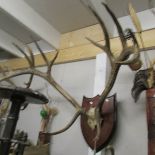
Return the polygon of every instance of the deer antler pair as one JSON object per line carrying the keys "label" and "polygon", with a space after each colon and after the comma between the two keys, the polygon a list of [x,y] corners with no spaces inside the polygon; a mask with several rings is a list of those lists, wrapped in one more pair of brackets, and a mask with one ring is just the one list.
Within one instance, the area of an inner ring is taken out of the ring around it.
{"label": "deer antler pair", "polygon": [[[128,39],[124,34],[122,29],[117,19],[113,13],[106,4],[102,3],[102,4],[106,9],[112,18],[117,28],[120,38],[122,46],[122,51],[120,55],[118,56],[114,56],[111,49],[111,45],[109,35],[106,28],[104,23],[98,15],[91,5],[89,5],[89,7],[92,12],[98,20],[102,28],[105,38],[105,44],[104,46],[93,41],[94,40],[88,39],[92,44],[93,44],[103,50],[107,55],[110,61],[112,69],[111,68],[110,78],[109,78],[105,88],[102,93],[97,108],[96,106],[95,114],[95,118],[97,122],[97,133],[96,140],[99,138],[100,134],[100,127],[101,109],[103,105],[104,101],[112,88],[114,84],[119,70],[121,65],[128,65],[138,60],[140,56],[139,51],[138,45],[135,38],[131,31],[127,31],[129,32],[129,38],[131,38],[134,44],[130,47],[128,47],[127,43],[127,39]],[[26,84],[29,88],[32,82],[33,76],[38,76],[44,79],[69,101],[76,110],[75,114],[69,123],[62,129],[56,132],[50,133],[47,134],[51,135],[58,134],[67,130],[75,121],[81,114],[83,114],[87,115],[85,111],[75,99],[57,83],[54,79],[52,75],[52,67],[55,61],[58,56],[59,52],[57,51],[54,58],[52,60],[48,60],[47,58],[37,43],[36,41],[35,43],[36,45],[41,54],[44,61],[45,61],[47,68],[46,72],[43,72],[39,70],[35,67],[35,60],[31,49],[28,46],[28,50],[30,54],[30,57],[18,46],[14,44],[24,55],[27,60],[29,64],[30,68],[25,69],[18,71],[14,71],[13,73],[7,74],[3,77],[0,78],[0,81],[3,81],[7,79],[21,75],[30,74],[30,78],[27,84]],[[132,55],[134,56],[130,59],[129,60],[131,54]]]}
{"label": "deer antler pair", "polygon": [[[71,121],[61,130],[60,131],[60,133],[66,130],[74,123],[78,116],[82,113],[84,113],[84,110],[81,108],[79,103],[66,91],[55,81],[52,75],[52,68],[55,61],[59,53],[57,50],[56,53],[53,59],[52,60],[48,60],[46,56],[41,49],[36,41],[35,40],[35,44],[42,56],[42,57],[46,64],[47,68],[46,72],[43,72],[36,68],[35,63],[35,61],[33,53],[31,49],[27,46],[27,48],[30,54],[30,58],[18,45],[14,44],[14,45],[25,57],[27,60],[29,64],[30,68],[10,72],[6,72],[4,76],[0,77],[0,81],[4,81],[9,79],[13,77],[16,77],[22,75],[30,74],[30,77],[27,83],[26,82],[26,87],[29,88],[32,82],[33,78],[33,76],[37,76],[42,78],[48,82],[51,85],[67,99],[72,105],[77,110]],[[58,134],[59,132],[58,130],[58,132],[54,132],[53,134]]]}

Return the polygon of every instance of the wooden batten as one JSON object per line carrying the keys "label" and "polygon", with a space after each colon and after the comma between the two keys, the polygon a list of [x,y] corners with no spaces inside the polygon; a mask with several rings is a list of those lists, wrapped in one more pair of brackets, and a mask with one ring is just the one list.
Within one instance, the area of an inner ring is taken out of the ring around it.
{"label": "wooden batten", "polygon": [[92,39],[97,42],[105,40],[104,39],[104,38],[102,30],[99,24],[98,24],[91,26],[78,30],[63,34],[61,37],[60,44],[60,49],[64,49],[73,47],[80,46],[85,44],[89,44],[90,42],[85,38],[87,37]]}
{"label": "wooden batten", "polygon": [[[102,52],[102,50],[98,48],[93,45],[87,40],[86,41],[86,37],[88,37],[99,43],[104,44],[103,38],[104,39],[102,31],[98,24],[93,26],[92,26],[68,33],[62,35],[61,40],[59,53],[58,57],[55,62],[55,64],[58,64],[72,62],[84,60],[93,59],[97,56],[96,55]],[[8,66],[11,70],[21,69],[29,67],[27,62],[25,58],[19,58],[17,59],[12,59],[4,62],[0,62],[1,67],[2,66]],[[151,29],[142,32],[142,37],[144,42],[145,50],[148,49],[154,49],[155,47],[155,29]],[[115,54],[113,55],[119,55],[122,49],[119,37],[115,37],[115,38],[110,39],[112,52]],[[35,58],[36,66],[43,66],[46,64],[45,63],[40,55],[35,55]],[[54,56],[55,52],[52,51],[45,54],[50,61]],[[140,40],[137,34],[136,33],[136,37],[140,46],[141,50],[143,50],[141,44]],[[129,47],[131,45],[130,41],[129,43]]]}

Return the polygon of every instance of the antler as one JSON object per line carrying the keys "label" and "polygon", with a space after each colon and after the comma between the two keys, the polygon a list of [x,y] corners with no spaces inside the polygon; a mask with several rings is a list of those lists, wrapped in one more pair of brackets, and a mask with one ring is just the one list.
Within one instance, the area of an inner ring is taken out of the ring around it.
{"label": "antler", "polygon": [[[20,75],[31,74],[41,77],[47,81],[56,89],[76,108],[79,109],[81,109],[77,101],[67,92],[56,82],[51,74],[50,75],[52,68],[53,64],[58,55],[58,52],[56,52],[54,59],[53,59],[50,61],[49,62],[45,55],[42,51],[42,55],[45,59],[43,60],[45,61],[47,65],[48,63],[47,67],[47,71],[45,72],[43,72],[35,68],[35,66],[32,62],[29,57],[26,57],[29,63],[30,67],[31,68],[29,68],[22,70],[15,71],[10,74],[9,73],[4,76],[0,78],[0,81],[5,81],[3,80],[9,79],[13,77],[19,76]],[[18,47],[17,44],[16,47]]]}
{"label": "antler", "polygon": [[[95,115],[97,123],[97,129],[96,142],[99,138],[100,134],[100,122],[102,113],[101,111],[105,100],[107,96],[112,88],[114,84],[121,65],[127,65],[131,64],[136,61],[140,59],[139,48],[136,39],[131,31],[128,31],[133,43],[132,47],[128,47],[127,43],[127,39],[128,39],[124,34],[120,24],[119,23],[113,12],[112,12],[106,4],[102,3],[102,4],[110,15],[114,22],[117,28],[120,39],[122,46],[122,51],[120,55],[118,56],[114,56],[111,49],[110,39],[108,34],[104,23],[101,19],[100,17],[93,8],[92,6],[89,6],[92,12],[97,18],[102,27],[105,38],[105,44],[104,46],[97,43],[90,39],[89,40],[96,46],[102,49],[107,55],[110,61],[112,69],[111,70],[110,76],[107,83],[105,88],[102,93],[99,101],[95,111]],[[129,55],[133,55],[132,59],[127,59],[131,56]]]}
{"label": "antler", "polygon": [[[136,61],[139,60],[139,50],[138,45],[134,36],[131,31],[128,31],[128,37],[125,36],[121,27],[119,23],[113,13],[108,7],[106,4],[102,3],[103,5],[111,16],[118,30],[122,46],[122,51],[120,55],[119,56],[115,56],[112,51],[111,49],[111,45],[108,32],[106,28],[104,23],[90,4],[89,7],[92,12],[98,20],[102,28],[105,38],[105,44],[104,46],[95,42],[92,40],[88,38],[88,40],[96,46],[100,48],[105,51],[110,61],[112,67],[110,77],[106,86],[104,90],[101,95],[98,105],[95,110],[95,117],[97,124],[97,132],[96,139],[97,141],[100,135],[100,128],[101,110],[104,102],[107,96],[112,88],[114,84],[119,70],[121,65],[127,65],[131,64]],[[51,133],[45,133],[51,135],[58,134],[67,130],[75,121],[81,114],[85,114],[88,118],[89,116],[76,100],[66,91],[55,81],[52,75],[52,67],[59,54],[59,53],[56,49],[56,52],[55,57],[51,60],[49,61],[37,43],[36,41],[35,43],[43,59],[47,66],[47,68],[46,72],[43,72],[39,70],[35,67],[35,62],[33,54],[30,48],[28,46],[28,50],[30,54],[30,58],[19,46],[15,45],[19,50],[22,54],[23,53],[29,64],[30,68],[18,71],[14,71],[14,72],[9,74],[9,73],[3,77],[0,78],[0,82],[1,81],[14,77],[21,75],[30,74],[30,78],[27,84],[26,84],[29,88],[32,82],[33,76],[38,76],[44,79],[69,101],[76,110],[76,112],[70,122],[62,129],[58,131]],[[133,43],[132,47],[128,47],[127,42],[127,38],[132,38]],[[130,55],[133,55],[132,59],[129,59]]]}
{"label": "antler", "polygon": [[[27,46],[27,48],[30,54],[30,58],[18,45],[14,44],[15,47],[24,55],[28,62],[30,67],[26,69],[14,71],[10,73],[11,72],[4,73],[6,74],[2,77],[0,77],[0,81],[4,81],[13,77],[16,77],[22,75],[30,74],[30,76],[29,80],[26,84],[26,87],[29,88],[32,82],[33,78],[33,76],[38,76],[44,79],[45,80],[57,90],[61,94],[70,102],[75,109],[76,107],[76,111],[75,115],[71,121],[67,126],[70,126],[70,124],[73,124],[79,115],[84,112],[82,108],[81,108],[79,104],[71,95],[58,84],[54,79],[51,72],[52,72],[52,68],[55,61],[58,56],[59,52],[57,50],[53,59],[52,60],[48,60],[46,56],[43,52],[39,46],[37,42],[35,42],[35,44],[41,54],[43,59],[45,62],[47,66],[47,68],[46,72],[43,72],[36,68],[35,65],[35,61],[33,53],[31,49]],[[64,128],[63,131],[65,131]],[[56,132],[59,133],[59,132],[60,131]],[[69,127],[64,127],[67,128]]]}

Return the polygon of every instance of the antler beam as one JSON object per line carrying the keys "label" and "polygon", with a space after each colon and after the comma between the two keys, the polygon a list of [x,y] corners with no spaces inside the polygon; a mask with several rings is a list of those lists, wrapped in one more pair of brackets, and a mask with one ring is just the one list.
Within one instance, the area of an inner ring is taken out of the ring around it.
{"label": "antler beam", "polygon": [[[127,65],[128,65],[140,59],[139,48],[137,42],[134,36],[130,30],[130,38],[131,38],[133,43],[132,47],[128,47],[127,44],[127,39],[130,39],[125,36],[120,24],[119,23],[113,12],[112,12],[106,4],[102,3],[102,4],[105,8],[113,20],[117,28],[120,38],[122,46],[122,50],[120,55],[117,57],[112,54],[111,45],[109,41],[110,39],[103,21],[102,21],[100,17],[95,11],[91,5],[90,8],[90,9],[92,12],[97,18],[102,27],[105,39],[105,45],[103,46],[99,44],[94,42],[94,41],[89,39],[94,45],[102,49],[107,55],[110,61],[111,65],[111,71],[110,76],[107,83],[105,88],[102,93],[99,101],[95,111],[95,115],[97,123],[97,132],[96,136],[95,141],[98,141],[100,136],[100,123],[102,112],[102,108],[105,100],[113,86],[117,77],[117,75],[122,64]],[[133,55],[133,59],[129,60],[128,59],[131,54]]]}
{"label": "antler beam", "polygon": [[[110,78],[109,78],[105,88],[102,93],[99,101],[97,106],[95,110],[95,117],[97,124],[97,132],[95,140],[96,143],[99,138],[100,134],[100,124],[102,115],[101,110],[103,106],[104,102],[106,98],[113,86],[117,77],[117,75],[122,64],[123,65],[128,65],[139,60],[140,59],[139,48],[135,37],[133,33],[129,30],[128,31],[128,36],[125,35],[117,19],[113,13],[106,4],[102,3],[102,4],[110,15],[114,22],[116,26],[120,37],[122,48],[122,50],[119,55],[114,55],[112,51],[112,48],[108,32],[106,29],[104,22],[102,21],[100,17],[93,8],[93,6],[89,4],[89,7],[92,12],[98,20],[102,28],[105,39],[105,43],[104,45],[97,43],[91,39],[88,39],[91,43],[101,49],[106,53],[108,58],[110,61],[112,70],[111,68]],[[30,86],[32,82],[33,76],[38,76],[44,79],[69,101],[71,104],[76,110],[75,114],[69,123],[62,129],[58,131],[51,133],[45,133],[50,135],[57,134],[58,134],[67,130],[75,121],[81,114],[87,115],[88,118],[89,116],[85,111],[75,99],[65,90],[55,81],[51,73],[53,65],[59,55],[59,52],[57,52],[52,60],[47,59],[46,55],[43,52],[37,43],[36,41],[35,43],[41,55],[43,60],[47,67],[47,68],[46,72],[43,72],[36,68],[33,54],[32,53],[31,49],[27,48],[30,54],[29,58],[26,53],[19,47],[15,45],[19,50],[23,54],[24,54],[26,58],[29,65],[29,68],[24,70],[16,71],[7,74],[3,77],[0,78],[0,81],[3,81],[7,79],[21,75],[30,74],[30,78],[28,83],[27,84],[28,88]],[[132,46],[128,47],[127,43],[128,38],[132,41]],[[132,59],[129,59],[132,54]]]}

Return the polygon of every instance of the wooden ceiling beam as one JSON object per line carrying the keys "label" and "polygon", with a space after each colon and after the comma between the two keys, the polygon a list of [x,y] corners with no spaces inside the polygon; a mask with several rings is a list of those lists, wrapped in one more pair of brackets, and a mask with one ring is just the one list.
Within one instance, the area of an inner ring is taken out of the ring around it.
{"label": "wooden ceiling beam", "polygon": [[[98,42],[99,43],[104,44],[102,32],[99,26],[95,25],[90,27],[86,28],[66,34],[62,35],[61,40],[60,52],[55,64],[58,64],[72,62],[84,60],[93,59],[97,56],[96,55],[102,52],[101,49],[98,48],[93,45],[86,40],[85,37],[88,37]],[[20,58],[16,59],[13,59],[5,61],[0,63],[1,66],[8,66],[11,70],[21,69],[29,67],[27,62],[26,62],[25,58]],[[142,37],[144,41],[145,50],[151,49],[155,49],[155,29],[151,29],[142,32]],[[110,40],[111,41],[111,45],[112,51],[117,56],[120,52],[122,47],[121,46],[120,42],[119,37],[115,37]],[[44,66],[45,64],[43,60],[40,55],[35,55],[35,58],[36,66]],[[53,52],[46,53],[46,55],[48,59],[52,59],[54,56],[55,52],[51,51]],[[137,34],[136,35],[137,39],[140,45],[141,50],[144,50],[142,47]],[[129,41],[129,46],[131,45]]]}

